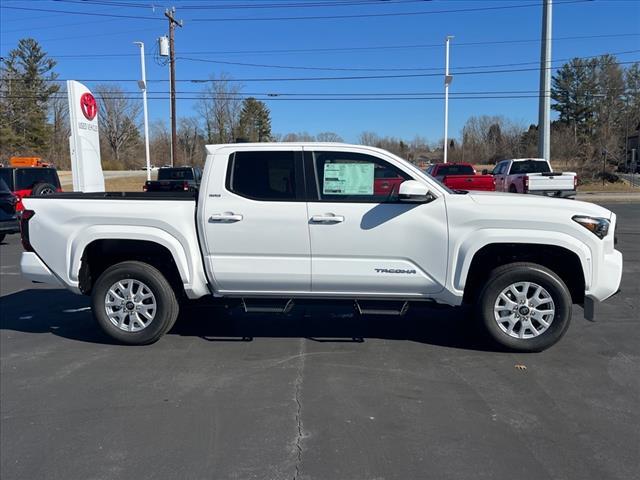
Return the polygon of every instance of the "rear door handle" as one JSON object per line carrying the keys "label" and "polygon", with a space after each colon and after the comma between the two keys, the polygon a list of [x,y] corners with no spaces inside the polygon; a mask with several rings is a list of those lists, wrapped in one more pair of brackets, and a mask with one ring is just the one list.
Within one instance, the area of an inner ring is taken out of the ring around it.
{"label": "rear door handle", "polygon": [[311,223],[331,224],[340,223],[344,222],[345,218],[344,216],[336,215],[329,213],[322,215],[315,215],[311,217]]}
{"label": "rear door handle", "polygon": [[225,212],[221,214],[218,213],[212,214],[209,219],[209,222],[220,223],[233,223],[241,221],[243,219],[243,215],[239,214],[235,214],[231,212]]}

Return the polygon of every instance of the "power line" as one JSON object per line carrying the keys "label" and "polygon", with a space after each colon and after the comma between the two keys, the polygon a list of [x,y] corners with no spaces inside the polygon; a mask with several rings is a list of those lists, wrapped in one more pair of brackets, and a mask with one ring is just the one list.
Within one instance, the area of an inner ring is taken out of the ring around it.
{"label": "power line", "polygon": [[[320,76],[316,77],[277,77],[255,78],[225,79],[184,79],[180,80],[176,79],[176,82],[207,83],[232,82],[261,82],[284,81],[325,81],[348,80],[387,79],[437,77],[442,76],[442,73],[410,73],[406,74],[380,75],[361,75],[339,76],[324,77]],[[482,71],[456,72],[456,75],[474,75],[497,74],[514,73],[534,71],[539,71],[539,68],[502,69],[486,70]],[[74,79],[85,82],[137,82],[137,79]],[[633,64],[639,62],[640,60],[624,61],[614,63],[621,65]],[[146,82],[165,82],[168,80],[151,79]],[[11,81],[19,81],[19,79],[7,79]],[[584,65],[583,68],[590,68],[590,65]],[[550,69],[558,68],[554,66]]]}
{"label": "power line", "polygon": [[[463,13],[512,9],[516,9],[540,6],[540,2],[535,3],[507,5],[486,7],[475,7],[441,10],[378,13],[358,14],[321,15],[307,16],[293,16],[271,17],[234,17],[212,18],[194,18],[189,20],[195,22],[219,22],[242,21],[285,21],[292,20],[296,21],[305,20],[326,20],[360,18],[378,18],[400,16],[411,16],[454,13]],[[591,2],[592,0],[568,0],[555,4],[558,5]]]}
{"label": "power line", "polygon": [[[320,1],[310,2],[266,3],[260,3],[256,2],[249,4],[230,4],[222,5],[218,4],[186,5],[180,5],[180,10],[227,10],[250,9],[271,9],[294,8],[308,8],[358,6],[374,5],[377,6],[384,6],[415,3],[424,3],[432,0],[347,0],[345,1]],[[129,8],[142,8],[146,9],[150,8],[150,4],[146,3],[142,3],[102,0],[94,0],[90,3],[94,5],[100,5],[124,7]],[[86,0],[54,0],[62,3],[81,4],[86,5]]]}
{"label": "power line", "polygon": [[[442,48],[441,42],[431,44],[386,45],[378,46],[372,46],[325,48],[297,49],[244,50],[210,51],[203,51],[183,52],[184,55],[220,55],[243,54],[269,54],[294,53],[331,52],[373,50],[404,49],[436,48]],[[532,43],[539,43],[541,39],[538,38],[534,39],[519,39],[488,41],[462,42],[457,42],[455,47],[507,44]],[[615,34],[582,35],[559,37],[554,38],[554,42],[558,41],[592,39],[634,37],[639,37],[640,33],[621,33]],[[73,54],[49,55],[56,58],[98,58],[109,57],[138,56],[136,53],[125,53],[93,54]]]}
{"label": "power line", "polygon": [[[381,71],[385,72],[402,71],[442,71],[442,66],[434,67],[380,68],[352,67],[324,67],[302,66],[262,64],[206,59],[202,59],[186,57],[177,57],[182,60],[228,65],[267,68],[284,69],[301,70],[328,71]],[[460,66],[456,67],[455,71],[459,73],[459,70],[485,68],[533,65],[537,65],[540,61],[534,61],[530,62],[524,62],[488,65]],[[639,49],[616,52],[610,52],[582,57],[576,57],[559,59],[553,60],[554,63],[570,61],[574,58],[579,58],[583,59],[594,58],[607,54],[614,55],[621,55],[640,52]]]}
{"label": "power line", "polygon": [[[380,18],[396,16],[410,16],[455,13],[465,13],[485,11],[491,11],[526,8],[540,6],[540,2],[534,3],[506,5],[497,6],[477,7],[424,11],[350,14],[332,15],[298,16],[268,17],[233,17],[211,18],[192,18],[186,20],[194,22],[215,22],[248,21],[286,21],[338,19],[363,18]],[[72,15],[78,15],[93,16],[128,19],[149,20],[163,20],[162,18],[133,15],[91,12],[84,12],[43,8],[23,7],[0,5],[2,9],[56,13],[62,13]],[[555,5],[561,5],[591,2],[594,0],[566,0]]]}

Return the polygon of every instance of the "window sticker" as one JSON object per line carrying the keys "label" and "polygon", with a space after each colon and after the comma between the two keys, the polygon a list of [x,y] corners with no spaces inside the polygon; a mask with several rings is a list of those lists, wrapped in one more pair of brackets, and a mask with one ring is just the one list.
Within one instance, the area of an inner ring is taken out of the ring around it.
{"label": "window sticker", "polygon": [[356,163],[324,163],[323,192],[324,195],[373,195],[374,189],[374,163],[369,163],[360,162]]}

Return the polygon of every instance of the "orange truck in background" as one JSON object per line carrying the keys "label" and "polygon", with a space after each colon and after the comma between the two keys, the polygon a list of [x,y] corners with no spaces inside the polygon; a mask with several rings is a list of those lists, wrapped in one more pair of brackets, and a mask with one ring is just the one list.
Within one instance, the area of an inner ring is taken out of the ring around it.
{"label": "orange truck in background", "polygon": [[48,167],[51,165],[48,163],[43,161],[41,157],[11,157],[9,160],[9,165],[12,167]]}

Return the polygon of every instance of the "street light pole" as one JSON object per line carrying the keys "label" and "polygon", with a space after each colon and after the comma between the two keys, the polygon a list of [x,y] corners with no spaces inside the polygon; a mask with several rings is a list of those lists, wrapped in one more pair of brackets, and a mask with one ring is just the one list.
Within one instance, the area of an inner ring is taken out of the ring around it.
{"label": "street light pole", "polygon": [[443,147],[444,157],[443,161],[446,165],[447,161],[448,139],[448,102],[449,86],[454,76],[449,75],[449,48],[450,40],[455,37],[448,35],[445,40],[445,102],[444,125],[444,143]]}
{"label": "street light pole", "polygon": [[145,148],[147,179],[149,182],[151,179],[151,172],[150,153],[149,142],[148,119],[147,98],[146,75],[145,61],[144,46],[144,42],[133,42],[140,47],[141,65],[142,78],[138,83],[143,95],[143,106],[144,126]]}

